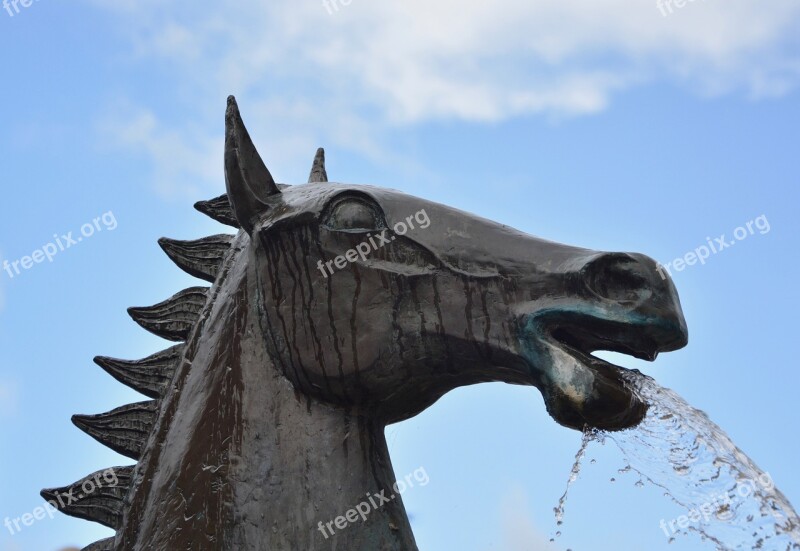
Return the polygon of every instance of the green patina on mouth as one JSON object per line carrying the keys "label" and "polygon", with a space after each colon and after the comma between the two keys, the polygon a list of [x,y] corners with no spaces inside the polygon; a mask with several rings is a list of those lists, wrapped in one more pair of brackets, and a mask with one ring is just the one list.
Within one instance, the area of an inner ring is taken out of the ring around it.
{"label": "green patina on mouth", "polygon": [[587,427],[615,430],[626,429],[639,423],[648,407],[632,394],[623,376],[625,369],[590,355],[594,350],[586,349],[563,342],[553,335],[559,323],[551,324],[554,319],[570,320],[577,317],[607,321],[611,318],[614,323],[623,322],[632,327],[651,327],[661,322],[634,312],[621,315],[610,316],[604,309],[590,305],[572,305],[564,308],[549,308],[526,317],[518,335],[520,353],[541,382],[541,389],[549,413],[559,423],[571,428],[583,429]]}

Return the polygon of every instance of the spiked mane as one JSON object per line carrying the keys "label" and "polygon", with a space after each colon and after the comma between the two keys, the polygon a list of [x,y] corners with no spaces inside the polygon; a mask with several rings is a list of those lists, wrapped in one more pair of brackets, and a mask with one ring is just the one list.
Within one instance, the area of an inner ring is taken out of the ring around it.
{"label": "spiked mane", "polygon": [[[225,117],[224,171],[227,194],[195,204],[198,210],[238,231],[187,241],[160,238],[159,245],[178,267],[212,286],[190,287],[153,306],[128,308],[129,315],[146,330],[171,342],[168,348],[135,362],[99,356],[94,361],[114,378],[149,398],[98,415],[74,415],[73,423],[96,440],[137,463],[94,473],[66,487],[42,490],[42,497],[64,513],[111,527],[117,534],[85,547],[84,551],[246,549],[322,549],[418,551],[384,433],[389,424],[413,418],[455,388],[493,381],[538,388],[552,419],[571,429],[625,430],[641,423],[649,404],[630,387],[623,369],[590,354],[599,347],[644,358],[685,346],[689,337],[673,281],[660,277],[657,263],[645,255],[596,251],[547,241],[438,203],[371,186],[327,183],[324,150],[317,150],[306,185],[294,187],[276,183],[249,135],[234,98],[229,97]],[[344,516],[349,524],[357,511],[359,527],[335,534],[351,499],[363,501]]]}
{"label": "spiked mane", "polygon": [[[128,308],[128,314],[144,329],[167,340],[180,343],[140,360],[132,361],[99,356],[93,361],[120,382],[152,399],[127,405],[99,415],[74,415],[71,422],[96,440],[124,456],[139,461],[162,412],[162,400],[170,389],[175,373],[184,360],[186,342],[200,321],[201,313],[215,297],[210,295],[208,287],[190,287],[153,306]],[[41,496],[67,515],[100,523],[115,530],[120,530],[126,507],[129,503],[137,466],[112,467],[118,481],[115,486],[99,486],[94,492],[84,493],[82,485],[101,476],[110,469],[96,472],[68,486],[41,490]],[[163,238],[158,241],[161,248],[181,269],[193,276],[214,284],[223,276],[222,266],[231,251],[235,236],[226,233],[191,241],[181,241]],[[226,193],[216,198],[195,203],[196,209],[223,224],[241,229]],[[327,182],[324,151],[320,148],[316,153],[308,182]],[[90,544],[82,551],[113,551],[115,541],[114,537]],[[69,503],[63,504],[59,496],[71,496]]]}

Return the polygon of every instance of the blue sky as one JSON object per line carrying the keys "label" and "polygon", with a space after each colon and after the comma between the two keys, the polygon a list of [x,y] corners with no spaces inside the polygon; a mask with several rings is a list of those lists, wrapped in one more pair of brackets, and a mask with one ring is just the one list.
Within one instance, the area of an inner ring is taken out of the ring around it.
{"label": "blue sky", "polygon": [[[139,359],[165,346],[130,322],[125,307],[154,303],[196,282],[175,268],[155,244],[159,236],[190,239],[226,230],[192,210],[192,203],[222,193],[223,116],[226,95],[235,93],[251,133],[276,178],[287,183],[304,183],[316,146],[326,146],[331,180],[381,185],[458,207],[549,239],[599,250],[642,252],[666,263],[763,215],[771,228],[674,275],[690,330],[690,346],[649,364],[624,358],[623,365],[640,368],[708,413],[772,478],[794,504],[800,503],[796,394],[800,376],[794,354],[800,298],[798,288],[800,95],[800,5],[793,1],[702,0],[661,12],[653,2],[561,0],[351,2],[329,11],[319,0],[268,3],[133,0],[60,2],[40,0],[12,15],[0,10],[0,44],[3,54],[0,124],[3,199],[0,220],[0,260],[15,261],[110,212],[88,238],[15,276],[0,274],[0,519],[32,512],[40,503],[39,488],[70,483],[95,470],[129,463],[71,426],[70,414],[102,412],[141,398],[91,364],[96,354]],[[398,477],[424,466],[431,483],[408,491],[404,499],[421,549],[651,551],[671,549],[657,523],[681,513],[657,492],[615,472],[624,464],[611,448],[589,448],[597,463],[586,466],[568,501],[563,535],[548,547],[555,525],[552,510],[565,486],[581,435],[558,426],[546,415],[538,390],[496,384],[459,389],[416,418],[386,430]],[[60,517],[38,521],[15,536],[0,528],[0,551],[45,551],[87,544],[109,532],[86,522]],[[680,550],[712,549],[690,538],[681,539]]]}

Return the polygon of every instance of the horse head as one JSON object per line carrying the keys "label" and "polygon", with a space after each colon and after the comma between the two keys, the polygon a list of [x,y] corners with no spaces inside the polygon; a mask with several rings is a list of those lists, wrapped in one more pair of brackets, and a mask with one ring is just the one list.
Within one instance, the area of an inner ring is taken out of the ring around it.
{"label": "horse head", "polygon": [[[137,362],[98,357],[95,361],[119,380],[153,399],[98,415],[73,417],[75,424],[102,443],[139,462],[135,465],[97,472],[67,487],[42,491],[43,497],[67,514],[99,522],[116,530],[115,537],[93,544],[86,550],[221,549],[412,551],[417,549],[401,498],[388,490],[395,479],[384,436],[385,426],[414,416],[456,387],[493,381],[538,387],[554,420],[569,428],[617,430],[637,425],[648,409],[625,383],[624,370],[592,355],[597,350],[611,350],[650,360],[687,344],[687,330],[675,288],[653,260],[640,254],[600,252],[549,242],[455,209],[384,188],[328,182],[322,150],[318,151],[308,183],[291,186],[277,183],[260,157],[242,121],[236,102],[230,97],[226,114],[225,174],[228,194],[197,207],[217,220],[240,229],[236,236],[218,235],[195,241],[161,240],[162,248],[184,271],[213,283],[211,288],[192,287],[153,307],[129,309],[132,318],[151,332],[181,343]],[[78,496],[63,504],[62,495]]]}
{"label": "horse head", "polygon": [[286,376],[299,391],[333,403],[357,406],[389,424],[415,416],[453,388],[492,380],[540,388],[549,412],[560,424],[575,428],[623,429],[638,424],[647,408],[628,389],[617,367],[592,355],[595,350],[616,351],[652,361],[661,352],[675,350],[687,344],[687,330],[676,291],[670,279],[662,276],[655,261],[641,254],[599,252],[550,242],[452,208],[387,189],[327,182],[323,153],[319,152],[308,184],[288,187],[276,184],[253,145],[232,98],[227,110],[226,165],[228,195],[238,220],[249,234],[266,341]]}

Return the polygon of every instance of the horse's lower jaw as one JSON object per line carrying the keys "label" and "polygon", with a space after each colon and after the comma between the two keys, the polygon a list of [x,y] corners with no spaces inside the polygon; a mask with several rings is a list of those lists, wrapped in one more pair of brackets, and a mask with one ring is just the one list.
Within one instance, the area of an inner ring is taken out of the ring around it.
{"label": "horse's lower jaw", "polygon": [[543,391],[548,412],[558,424],[578,430],[590,428],[612,431],[622,430],[637,426],[643,419],[649,406],[637,397],[626,381],[624,375],[625,369],[583,352],[578,349],[562,343],[551,343],[551,355],[555,363],[551,366],[553,375],[549,377]]}
{"label": "horse's lower jaw", "polygon": [[539,386],[543,394],[548,412],[554,420],[563,426],[578,430],[590,428],[612,431],[624,430],[638,425],[647,413],[648,405],[640,400],[631,389],[624,376],[627,370],[596,357],[551,335],[534,337],[534,343],[527,342],[526,353],[534,371],[538,374]]}
{"label": "horse's lower jaw", "polygon": [[524,322],[520,340],[521,350],[544,396],[548,412],[561,425],[579,430],[591,428],[613,431],[634,427],[642,421],[649,407],[632,389],[625,369],[591,355],[595,350],[608,350],[652,361],[659,353],[676,350],[686,345],[689,340],[685,322],[677,304],[672,307],[661,307],[658,315],[643,307],[633,310],[613,309],[597,307],[567,308],[551,308],[529,316]]}

